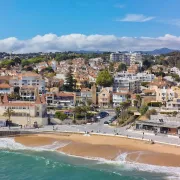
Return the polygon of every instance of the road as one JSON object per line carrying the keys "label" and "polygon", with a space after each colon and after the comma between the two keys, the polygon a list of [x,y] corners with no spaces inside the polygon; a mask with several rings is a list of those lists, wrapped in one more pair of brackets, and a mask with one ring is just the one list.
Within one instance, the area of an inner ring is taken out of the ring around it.
{"label": "road", "polygon": [[[129,130],[126,129],[126,127],[113,127],[108,125],[104,125],[104,122],[110,120],[114,115],[114,113],[110,113],[110,115],[100,120],[100,122],[96,123],[80,125],[62,125],[50,126],[46,126],[42,128],[38,129],[29,129],[28,131],[44,132],[45,131],[53,131],[53,128],[55,128],[57,132],[86,132],[101,133],[114,135],[117,133],[120,135],[127,136],[131,138],[148,139],[148,140],[152,139],[154,141],[173,144],[180,145],[180,138],[176,136],[170,136],[159,134],[155,136],[153,133],[150,133],[144,132],[144,136],[142,131],[135,131],[131,129]],[[7,128],[0,128],[0,130],[7,130]]]}

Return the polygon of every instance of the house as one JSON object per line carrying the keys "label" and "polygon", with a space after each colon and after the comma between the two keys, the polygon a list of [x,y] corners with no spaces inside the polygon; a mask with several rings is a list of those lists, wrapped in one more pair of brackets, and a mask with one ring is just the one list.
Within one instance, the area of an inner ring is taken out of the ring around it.
{"label": "house", "polygon": [[13,91],[13,87],[12,87],[8,84],[5,83],[1,83],[0,86],[0,94],[11,94]]}
{"label": "house", "polygon": [[75,105],[76,99],[76,95],[75,93],[67,92],[52,93],[48,92],[50,93],[46,93],[46,100],[48,105],[56,107],[61,106],[62,106],[66,107]]}
{"label": "house", "polygon": [[137,73],[139,69],[138,65],[134,64],[130,66],[127,70],[128,73],[131,73],[136,74]]}
{"label": "house", "polygon": [[91,89],[87,88],[82,88],[81,91],[81,99],[84,100],[88,99],[92,99],[92,93]]}
{"label": "house", "polygon": [[98,95],[98,104],[100,107],[107,108],[109,107],[112,101],[112,87],[105,87],[107,88],[102,88]]}
{"label": "house", "polygon": [[156,89],[156,101],[159,102],[165,103],[165,102],[169,101],[173,101],[174,97],[175,99],[175,94],[173,90],[170,88],[162,87],[164,88],[160,88]]}
{"label": "house", "polygon": [[22,101],[9,101],[6,93],[3,97],[3,99],[0,98],[0,116],[3,116],[5,112],[9,109],[13,110],[13,113],[11,118],[12,122],[21,125],[33,125],[35,121],[36,122],[40,125],[44,125],[47,124],[47,106],[46,101],[44,96],[37,96],[36,100],[32,102]]}
{"label": "house", "polygon": [[113,93],[113,98],[112,96],[113,101],[112,99],[113,103],[113,107],[117,107],[118,106],[123,102],[127,101],[127,95],[130,95],[129,92],[115,92],[117,93]]}

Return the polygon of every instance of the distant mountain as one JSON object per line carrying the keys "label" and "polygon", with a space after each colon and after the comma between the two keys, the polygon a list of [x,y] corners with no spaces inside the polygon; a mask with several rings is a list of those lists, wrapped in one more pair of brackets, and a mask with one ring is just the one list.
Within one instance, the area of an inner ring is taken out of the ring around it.
{"label": "distant mountain", "polygon": [[156,49],[152,51],[142,51],[142,53],[150,54],[151,55],[155,55],[166,54],[177,51],[180,51],[180,50],[175,50],[166,48],[162,48],[160,49]]}

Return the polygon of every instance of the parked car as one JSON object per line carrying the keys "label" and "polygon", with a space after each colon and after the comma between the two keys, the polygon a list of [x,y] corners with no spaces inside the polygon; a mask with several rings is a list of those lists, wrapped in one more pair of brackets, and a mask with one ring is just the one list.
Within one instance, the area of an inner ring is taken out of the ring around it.
{"label": "parked car", "polygon": [[104,125],[109,125],[109,123],[110,122],[106,121],[105,120]]}
{"label": "parked car", "polygon": [[100,112],[96,117],[97,119],[101,119],[106,117],[109,116],[109,113],[105,112]]}

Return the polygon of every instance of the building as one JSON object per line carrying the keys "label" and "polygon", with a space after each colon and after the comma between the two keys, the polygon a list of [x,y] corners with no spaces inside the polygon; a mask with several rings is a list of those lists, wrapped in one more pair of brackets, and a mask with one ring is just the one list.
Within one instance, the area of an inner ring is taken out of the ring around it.
{"label": "building", "polygon": [[114,78],[113,88],[113,92],[120,92],[122,90],[127,89],[129,92],[134,93],[139,93],[140,91],[140,81],[138,80],[133,79],[132,76],[130,76],[123,74],[116,74]]}
{"label": "building", "polygon": [[18,87],[22,88],[24,86],[28,86],[32,87],[32,86],[37,88],[39,92],[39,94],[45,93],[45,80],[41,77],[42,76],[38,74],[33,72],[24,72],[22,73],[17,76],[13,76],[9,81],[10,86],[14,87]]}
{"label": "building", "polygon": [[130,65],[138,64],[141,68],[142,66],[142,54],[138,53],[130,53]]}
{"label": "building", "polygon": [[86,100],[91,99],[92,99],[92,93],[91,89],[87,88],[82,88],[81,91],[81,101],[85,102]]}
{"label": "building", "polygon": [[99,94],[98,95],[98,103],[100,107],[107,108],[109,107],[112,101],[112,87],[105,87],[107,88],[102,88]]}
{"label": "building", "polygon": [[134,74],[136,73],[121,72],[123,73],[117,73],[116,76],[124,78],[127,78],[131,80],[137,80],[141,82],[150,82],[154,80],[155,79],[155,75],[153,74],[144,73],[140,73]]}
{"label": "building", "polygon": [[21,125],[33,125],[35,121],[36,122],[40,125],[44,125],[47,124],[47,106],[46,101],[44,95],[40,97],[41,96],[37,96],[36,100],[32,102],[22,101],[9,101],[6,93],[3,97],[3,99],[0,98],[0,116],[3,116],[5,112],[9,109],[13,110],[13,114],[11,118],[11,121],[14,123]]}
{"label": "building", "polygon": [[67,92],[52,93],[48,92],[50,93],[46,93],[46,100],[48,105],[51,106],[56,107],[61,106],[59,107],[64,106],[62,107],[74,106],[76,102],[76,95],[75,93]]}
{"label": "building", "polygon": [[13,86],[12,88],[9,84],[3,83],[1,84],[0,85],[0,94],[11,94],[13,91]]}
{"label": "building", "polygon": [[110,56],[110,61],[113,62],[120,62],[124,63],[128,65],[130,64],[130,56],[125,54],[126,53],[117,52],[115,53],[111,53]]}
{"label": "building", "polygon": [[113,107],[117,107],[118,106],[122,103],[126,101],[127,101],[127,95],[129,95],[129,93],[127,92],[115,92],[117,93],[113,93],[112,102],[113,100]]}
{"label": "building", "polygon": [[129,73],[133,73],[134,74],[138,73],[139,69],[139,68],[137,64],[135,64],[131,65],[129,68],[128,66],[127,72]]}
{"label": "building", "polygon": [[175,94],[173,90],[169,88],[164,87],[162,88],[158,88],[156,91],[156,100],[157,102],[161,102],[165,103],[169,101],[173,101],[174,97],[175,99]]}
{"label": "building", "polygon": [[137,130],[150,131],[157,133],[170,134],[177,135],[175,134],[180,134],[180,118],[174,117],[173,118],[164,116],[154,115],[155,116],[150,116],[152,117],[148,120],[144,121],[136,121],[136,123],[135,127]]}
{"label": "building", "polygon": [[37,88],[33,86],[22,86],[19,90],[19,94],[22,100],[31,100],[29,101],[34,100],[36,99],[36,95],[40,93],[38,93],[38,88]]}

